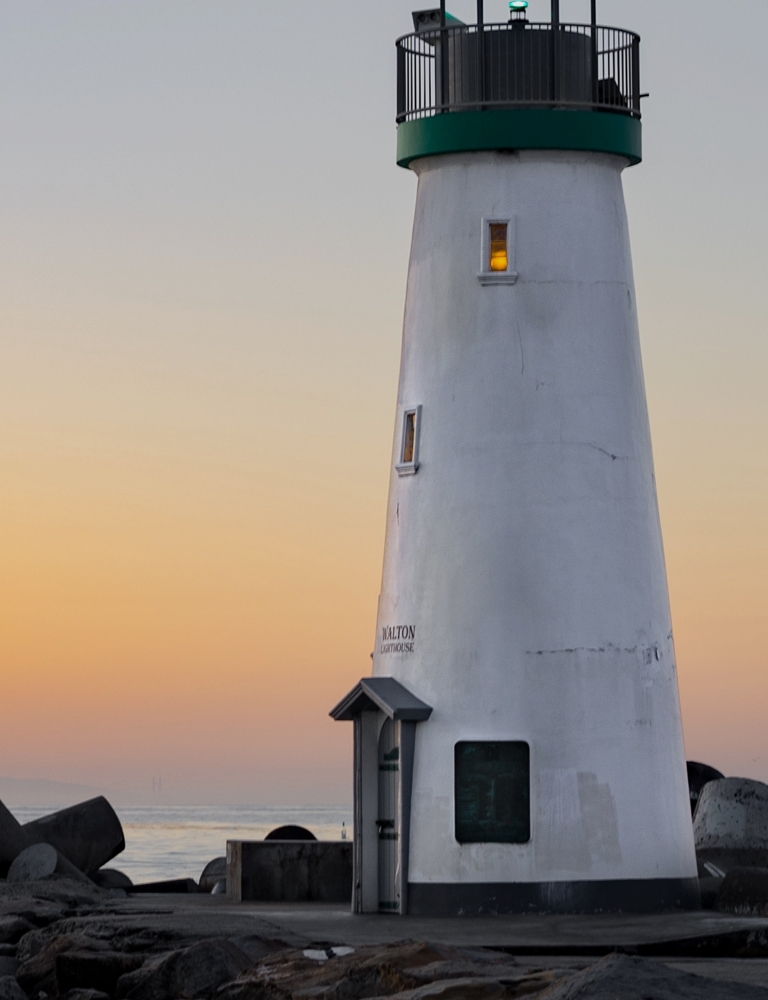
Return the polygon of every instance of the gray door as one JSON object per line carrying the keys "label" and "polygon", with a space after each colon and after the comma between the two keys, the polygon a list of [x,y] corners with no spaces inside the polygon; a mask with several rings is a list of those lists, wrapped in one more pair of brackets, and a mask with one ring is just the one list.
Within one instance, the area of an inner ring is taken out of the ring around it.
{"label": "gray door", "polygon": [[400,912],[400,896],[397,885],[400,821],[398,808],[400,775],[400,749],[398,743],[398,726],[390,719],[386,719],[380,731],[378,755],[379,769],[379,807],[377,819],[379,843],[379,911],[384,912]]}

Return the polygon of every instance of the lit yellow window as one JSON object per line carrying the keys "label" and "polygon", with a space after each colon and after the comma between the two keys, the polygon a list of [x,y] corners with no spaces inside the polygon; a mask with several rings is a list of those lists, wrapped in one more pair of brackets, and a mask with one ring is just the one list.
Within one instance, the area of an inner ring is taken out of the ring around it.
{"label": "lit yellow window", "polygon": [[489,223],[490,232],[489,247],[489,267],[492,272],[503,272],[508,270],[508,254],[507,243],[508,223]]}

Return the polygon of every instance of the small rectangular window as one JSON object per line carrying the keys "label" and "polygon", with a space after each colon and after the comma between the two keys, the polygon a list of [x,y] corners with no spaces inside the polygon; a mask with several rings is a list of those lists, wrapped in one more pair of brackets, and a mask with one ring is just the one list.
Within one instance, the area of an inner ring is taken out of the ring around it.
{"label": "small rectangular window", "polygon": [[459,843],[527,843],[530,839],[530,746],[523,741],[477,742],[460,742],[455,745],[455,837]]}
{"label": "small rectangular window", "polygon": [[405,421],[402,463],[410,463],[414,462],[415,446],[416,418],[415,411],[405,413]]}
{"label": "small rectangular window", "polygon": [[516,216],[504,218],[490,218],[483,215],[481,234],[481,256],[480,271],[477,276],[481,285],[515,285],[518,279],[516,267]]}
{"label": "small rectangular window", "polygon": [[506,272],[508,269],[508,223],[489,223],[489,270],[493,272]]}
{"label": "small rectangular window", "polygon": [[400,452],[396,468],[400,475],[407,475],[414,474],[419,468],[419,446],[421,415],[421,406],[403,411]]}

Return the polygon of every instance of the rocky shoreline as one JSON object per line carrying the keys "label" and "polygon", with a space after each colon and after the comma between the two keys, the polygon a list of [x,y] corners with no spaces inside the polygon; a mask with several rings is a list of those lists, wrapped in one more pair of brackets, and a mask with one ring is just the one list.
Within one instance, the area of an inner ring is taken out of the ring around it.
{"label": "rocky shoreline", "polygon": [[129,899],[122,890],[102,889],[56,875],[43,881],[18,884],[0,881],[0,1000],[270,1000],[367,1000],[386,997],[392,1000],[511,1000],[526,996],[552,1000],[680,1000],[768,1000],[768,987],[692,974],[656,959],[617,954],[602,957],[555,956],[545,959],[513,955],[495,948],[449,946],[443,943],[406,940],[350,947],[308,938],[286,928],[245,907],[226,906],[227,900],[199,894],[178,910],[158,896]]}

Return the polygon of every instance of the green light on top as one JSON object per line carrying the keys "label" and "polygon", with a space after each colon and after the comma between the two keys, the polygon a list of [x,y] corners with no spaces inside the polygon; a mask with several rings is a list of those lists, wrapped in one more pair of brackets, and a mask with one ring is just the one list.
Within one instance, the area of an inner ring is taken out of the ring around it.
{"label": "green light on top", "polygon": [[525,11],[529,5],[528,0],[510,0],[509,5],[510,10],[517,11]]}

